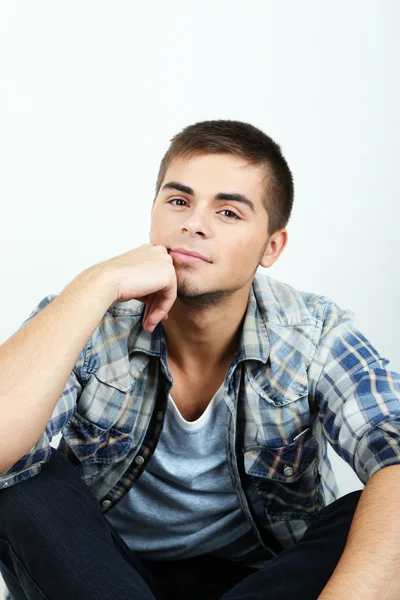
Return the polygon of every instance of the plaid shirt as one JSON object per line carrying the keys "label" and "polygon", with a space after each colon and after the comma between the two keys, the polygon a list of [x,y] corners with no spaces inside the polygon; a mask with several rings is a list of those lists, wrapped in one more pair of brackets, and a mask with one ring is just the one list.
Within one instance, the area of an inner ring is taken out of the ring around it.
{"label": "plaid shirt", "polygon": [[[380,469],[400,462],[400,375],[386,368],[388,363],[353,324],[354,313],[340,307],[328,297],[299,290],[257,271],[251,288],[239,348],[227,371],[224,383],[224,398],[228,408],[226,428],[226,456],[234,489],[244,514],[266,552],[273,556],[297,542],[322,508],[339,497],[339,491],[327,453],[327,442],[351,466],[363,484]],[[132,300],[111,305],[80,354],[42,436],[29,452],[10,468],[0,474],[0,489],[13,485],[38,473],[51,454],[50,440],[58,433],[62,434],[58,448],[66,455],[97,498],[102,512],[106,513],[129,491],[144,470],[156,447],[163,425],[168,394],[173,382],[166,358],[166,343],[161,323],[150,334],[142,328],[143,302]],[[24,324],[57,297],[50,295],[42,299]]]}

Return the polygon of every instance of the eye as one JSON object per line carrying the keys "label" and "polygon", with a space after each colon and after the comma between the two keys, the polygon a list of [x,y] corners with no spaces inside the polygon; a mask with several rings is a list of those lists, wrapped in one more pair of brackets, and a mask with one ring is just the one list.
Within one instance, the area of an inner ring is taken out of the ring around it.
{"label": "eye", "polygon": [[[234,219],[241,220],[241,218],[232,211],[227,209],[225,209],[219,212],[225,212],[230,213],[234,216],[232,217],[225,217],[229,219]],[[170,203],[177,201],[181,201],[187,203],[184,199],[180,198],[174,198],[170,200],[166,203],[172,204]]]}

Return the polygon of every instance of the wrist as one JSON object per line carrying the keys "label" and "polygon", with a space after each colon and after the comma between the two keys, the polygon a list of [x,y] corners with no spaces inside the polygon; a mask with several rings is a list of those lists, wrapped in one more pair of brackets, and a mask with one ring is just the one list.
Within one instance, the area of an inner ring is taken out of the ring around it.
{"label": "wrist", "polygon": [[114,274],[108,268],[104,267],[102,262],[87,269],[77,277],[81,284],[89,287],[90,293],[95,294],[99,297],[104,299],[107,303],[107,307],[111,305],[114,302],[118,300],[118,285]]}

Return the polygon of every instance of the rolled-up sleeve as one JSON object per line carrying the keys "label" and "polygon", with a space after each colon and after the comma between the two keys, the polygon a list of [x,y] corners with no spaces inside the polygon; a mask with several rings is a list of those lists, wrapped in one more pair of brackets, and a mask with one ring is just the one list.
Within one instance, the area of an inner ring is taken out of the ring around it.
{"label": "rolled-up sleeve", "polygon": [[[58,434],[67,423],[76,410],[76,405],[84,386],[86,376],[84,370],[85,361],[90,345],[90,339],[79,356],[59,398],[48,423],[43,433],[40,438],[30,450],[13,465],[4,471],[0,472],[0,489],[11,486],[39,473],[42,465],[50,459],[51,453],[51,447],[50,443],[53,437]],[[52,301],[57,296],[53,295],[49,295],[42,299],[39,303],[33,310],[27,319],[22,323],[21,328],[32,319]]]}
{"label": "rolled-up sleeve", "polygon": [[349,464],[364,484],[379,470],[386,466],[400,463],[400,374],[387,368],[389,360],[380,356],[378,352],[369,341],[354,325],[354,312],[342,309],[335,302],[327,302],[323,309],[323,320],[321,334],[316,351],[308,370],[310,399],[314,404],[322,424],[322,431],[337,454]]}

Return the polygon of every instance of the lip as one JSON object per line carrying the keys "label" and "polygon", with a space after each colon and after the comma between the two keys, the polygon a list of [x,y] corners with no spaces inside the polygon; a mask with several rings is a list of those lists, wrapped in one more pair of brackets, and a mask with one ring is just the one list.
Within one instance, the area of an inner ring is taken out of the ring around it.
{"label": "lip", "polygon": [[211,261],[203,255],[195,251],[190,251],[183,248],[177,248],[173,249],[170,249],[170,254],[176,255],[176,258],[179,258],[188,262],[186,259],[194,258],[198,260],[196,262],[202,261],[200,262],[203,262],[210,263]]}
{"label": "lip", "polygon": [[174,261],[177,261],[187,263],[189,263],[210,264],[209,262],[197,256],[192,255],[176,251],[170,251],[170,254]]}

